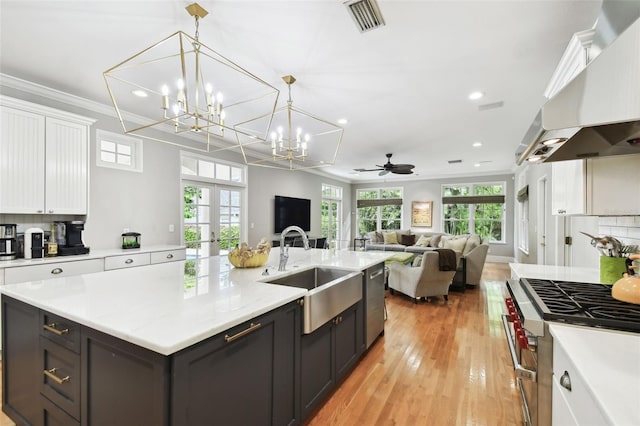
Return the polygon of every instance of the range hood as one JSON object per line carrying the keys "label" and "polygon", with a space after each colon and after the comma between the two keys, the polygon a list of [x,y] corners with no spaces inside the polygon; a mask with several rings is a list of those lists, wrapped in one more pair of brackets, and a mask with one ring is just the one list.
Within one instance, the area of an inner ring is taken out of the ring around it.
{"label": "range hood", "polygon": [[605,0],[595,30],[593,50],[598,54],[576,77],[543,105],[526,134],[516,153],[516,161],[519,166],[526,160],[532,162],[546,162],[579,159],[583,158],[640,153],[640,2]]}

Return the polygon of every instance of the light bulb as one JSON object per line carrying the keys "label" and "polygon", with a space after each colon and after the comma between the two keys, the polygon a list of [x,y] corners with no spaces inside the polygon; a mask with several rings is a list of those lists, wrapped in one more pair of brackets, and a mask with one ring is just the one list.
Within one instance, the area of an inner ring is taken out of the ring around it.
{"label": "light bulb", "polygon": [[184,80],[181,78],[180,77],[177,81],[177,87],[179,90],[183,90],[185,86]]}
{"label": "light bulb", "polygon": [[167,85],[165,85],[167,84],[163,85],[161,89],[163,97],[164,96],[168,96],[169,92],[169,89]]}
{"label": "light bulb", "polygon": [[212,85],[209,83],[207,83],[205,87],[205,90],[207,94],[211,95],[211,94],[213,90]]}
{"label": "light bulb", "polygon": [[219,91],[216,95],[216,99],[218,103],[222,103],[223,101],[223,94],[220,92]]}

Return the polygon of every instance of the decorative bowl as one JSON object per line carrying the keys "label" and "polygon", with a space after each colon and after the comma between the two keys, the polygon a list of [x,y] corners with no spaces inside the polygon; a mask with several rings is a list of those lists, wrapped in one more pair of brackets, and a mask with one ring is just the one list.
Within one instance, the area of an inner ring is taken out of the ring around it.
{"label": "decorative bowl", "polygon": [[254,268],[263,266],[268,260],[271,246],[262,242],[258,244],[257,249],[252,249],[245,243],[243,243],[238,247],[229,252],[228,257],[229,260],[232,265],[237,268]]}

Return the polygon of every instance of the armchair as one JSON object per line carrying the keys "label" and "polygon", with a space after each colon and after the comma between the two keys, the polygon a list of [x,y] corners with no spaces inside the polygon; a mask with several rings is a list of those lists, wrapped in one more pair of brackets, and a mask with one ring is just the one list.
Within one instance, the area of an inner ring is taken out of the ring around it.
{"label": "armchair", "polygon": [[477,286],[479,285],[482,273],[489,247],[488,239],[483,239],[480,245],[477,246],[462,256],[464,258],[462,262],[459,263],[459,269],[454,279],[454,285],[461,286],[462,290],[466,286]]}
{"label": "armchair", "polygon": [[[418,303],[416,299],[434,296],[443,296],[445,300],[448,300],[448,291],[456,271],[439,271],[439,253],[436,251],[428,251],[423,254],[422,262],[420,266],[412,267],[408,267],[396,262],[389,263],[389,275],[388,284],[391,294],[396,290],[413,298],[414,303]],[[459,262],[460,255],[456,252],[456,264]]]}

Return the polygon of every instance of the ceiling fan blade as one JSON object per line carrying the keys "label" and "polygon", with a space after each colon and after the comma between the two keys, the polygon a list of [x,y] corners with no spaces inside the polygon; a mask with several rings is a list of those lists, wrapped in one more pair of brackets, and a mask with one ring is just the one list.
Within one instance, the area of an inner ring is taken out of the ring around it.
{"label": "ceiling fan blade", "polygon": [[390,171],[393,173],[396,174],[413,174],[413,170],[409,169],[395,169]]}
{"label": "ceiling fan blade", "polygon": [[385,175],[389,173],[389,170],[383,170],[381,171],[380,171],[378,175],[381,176]]}
{"label": "ceiling fan blade", "polygon": [[415,168],[415,166],[411,164],[394,164],[392,167],[392,168],[397,169],[411,169]]}
{"label": "ceiling fan blade", "polygon": [[366,169],[361,168],[357,169],[354,169],[354,171],[363,172],[375,171],[384,170],[380,168],[376,169]]}

